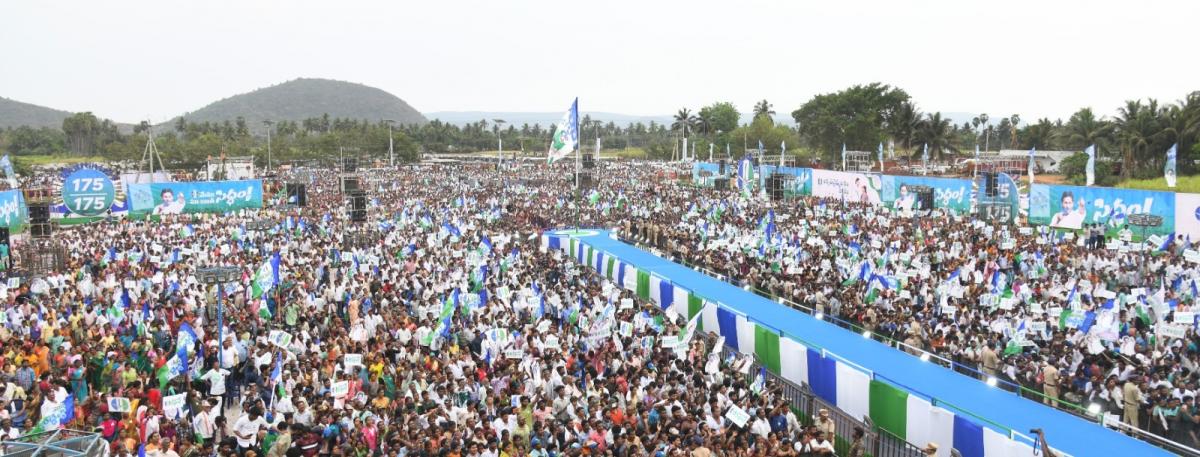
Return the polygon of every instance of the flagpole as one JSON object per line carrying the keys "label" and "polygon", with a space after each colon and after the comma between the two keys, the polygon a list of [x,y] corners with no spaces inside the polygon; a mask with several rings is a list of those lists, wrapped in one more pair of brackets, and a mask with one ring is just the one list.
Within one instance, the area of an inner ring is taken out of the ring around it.
{"label": "flagpole", "polygon": [[581,202],[581,192],[580,173],[582,164],[581,159],[581,150],[578,139],[579,135],[578,102],[576,98],[574,106],[576,140],[574,144],[576,155],[575,180],[575,230],[577,233],[580,229],[579,217]]}

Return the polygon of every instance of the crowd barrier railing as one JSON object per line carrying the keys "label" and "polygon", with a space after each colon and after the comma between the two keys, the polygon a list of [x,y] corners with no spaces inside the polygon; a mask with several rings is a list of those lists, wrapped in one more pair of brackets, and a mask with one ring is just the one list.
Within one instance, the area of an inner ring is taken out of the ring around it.
{"label": "crowd barrier railing", "polygon": [[[1094,414],[1087,407],[1060,398],[1052,399],[1041,392],[1000,377],[990,375],[973,366],[952,360],[924,349],[912,346],[879,333],[868,330],[857,323],[826,314],[814,308],[754,287],[740,280],[673,256],[664,256],[661,251],[641,240],[628,238],[625,233],[617,233],[620,240],[647,250],[655,255],[668,258],[677,263],[799,311],[843,328],[868,337],[931,363],[936,363],[961,375],[967,376],[1022,397],[1048,405],[1052,403],[1057,409],[1116,430],[1170,451],[1186,455],[1200,455],[1200,450],[1119,421],[1105,421],[1103,411]],[[927,398],[936,406],[942,406],[1007,431],[1012,438],[1019,438],[1031,444],[1035,443],[1035,439],[1021,432],[993,421],[980,414],[959,407],[929,394],[899,383],[859,366],[853,362],[796,335],[788,334],[766,323],[756,321],[761,325],[813,348],[821,348],[822,352],[849,364],[862,371]]]}

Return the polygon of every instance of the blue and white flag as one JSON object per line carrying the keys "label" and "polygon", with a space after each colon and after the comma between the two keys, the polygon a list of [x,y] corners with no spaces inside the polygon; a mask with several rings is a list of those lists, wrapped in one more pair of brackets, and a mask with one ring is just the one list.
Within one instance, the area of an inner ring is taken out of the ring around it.
{"label": "blue and white flag", "polygon": [[1094,169],[1095,165],[1095,145],[1091,145],[1086,148],[1084,152],[1087,154],[1086,175],[1086,185],[1089,186],[1093,185],[1095,181],[1095,173]]}
{"label": "blue and white flag", "polygon": [[1027,168],[1030,186],[1035,182],[1034,172],[1035,158],[1036,148],[1031,148],[1028,154],[1028,164]]}
{"label": "blue and white flag", "polygon": [[923,175],[928,175],[928,162],[929,158],[928,145],[926,142],[923,147],[922,160]]}
{"label": "blue and white flag", "polygon": [[550,148],[548,152],[548,163],[552,163],[565,157],[576,150],[579,145],[579,130],[578,99],[576,98],[569,109],[565,112],[563,117],[557,125]]}
{"label": "blue and white flag", "polygon": [[844,172],[847,168],[847,152],[845,143],[843,143],[842,147],[841,156],[842,160],[843,170]]}
{"label": "blue and white flag", "polygon": [[10,188],[14,189],[18,188],[18,184],[11,160],[8,154],[6,154],[2,157],[0,157],[0,169],[2,169],[9,184]]}
{"label": "blue and white flag", "polygon": [[1166,156],[1166,160],[1164,166],[1164,177],[1169,188],[1174,188],[1176,185],[1176,162],[1177,148],[1178,144],[1176,143],[1171,146],[1167,151]]}
{"label": "blue and white flag", "polygon": [[877,156],[879,162],[880,168],[880,173],[884,172],[884,151],[882,142],[878,143]]}

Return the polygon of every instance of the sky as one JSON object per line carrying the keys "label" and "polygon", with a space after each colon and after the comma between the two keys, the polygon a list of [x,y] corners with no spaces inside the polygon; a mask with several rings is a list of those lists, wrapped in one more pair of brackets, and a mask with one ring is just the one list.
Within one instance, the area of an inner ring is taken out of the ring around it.
{"label": "sky", "polygon": [[994,119],[1016,113],[1024,120],[1065,118],[1082,106],[1110,116],[1126,100],[1144,98],[1174,101],[1200,88],[1200,59],[1196,59],[1194,27],[1200,12],[1198,1],[955,0],[729,1],[400,1],[75,1],[5,0],[0,6],[0,96],[69,111],[89,111],[121,122],[164,121],[222,98],[301,77],[321,77],[362,83],[392,92],[420,111],[561,111],[577,96],[582,110],[658,116],[725,100],[748,112],[757,100],[768,99],[779,113],[791,112],[815,95],[876,81],[904,88],[922,111],[987,113]]}

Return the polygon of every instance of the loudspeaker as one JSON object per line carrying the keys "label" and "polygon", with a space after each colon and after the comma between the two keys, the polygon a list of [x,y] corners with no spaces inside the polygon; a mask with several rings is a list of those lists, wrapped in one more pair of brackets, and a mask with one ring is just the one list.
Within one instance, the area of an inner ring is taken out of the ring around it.
{"label": "loudspeaker", "polygon": [[915,197],[918,205],[917,208],[921,210],[931,210],[935,208],[934,199],[934,192],[932,188],[927,186],[914,186]]}
{"label": "loudspeaker", "polygon": [[595,159],[594,154],[590,153],[582,153],[581,156],[581,165],[582,169],[589,170],[595,168]]}
{"label": "loudspeaker", "polygon": [[580,171],[575,175],[579,190],[580,189],[591,189],[595,187],[597,183],[594,175],[592,171],[588,170],[584,171]]}
{"label": "loudspeaker", "polygon": [[365,192],[359,191],[350,194],[350,218],[352,222],[365,222],[367,219],[367,212],[366,208],[367,204],[366,196]]}
{"label": "loudspeaker", "polygon": [[998,178],[996,172],[984,172],[985,184],[985,195],[989,197],[993,197],[997,196],[998,192]]}
{"label": "loudspeaker", "polygon": [[47,222],[41,222],[39,223],[31,223],[29,227],[32,238],[49,238],[52,234],[53,230],[51,224]]}
{"label": "loudspeaker", "polygon": [[343,158],[343,165],[342,163],[343,172],[350,173],[355,173],[357,170],[357,158]]}
{"label": "loudspeaker", "polygon": [[359,190],[359,181],[357,177],[344,177],[343,180],[343,192],[348,193],[352,193]]}
{"label": "loudspeaker", "polygon": [[726,174],[727,164],[727,160],[725,159],[720,159],[718,163],[719,165],[719,173],[720,175],[724,175]]}
{"label": "loudspeaker", "polygon": [[33,203],[28,205],[28,211],[29,217],[32,223],[44,223],[49,221],[50,215],[49,205],[46,203]]}
{"label": "loudspeaker", "polygon": [[8,227],[0,227],[0,245],[6,246],[10,246],[10,232]]}
{"label": "loudspeaker", "polygon": [[729,186],[729,178],[714,178],[713,182],[713,186],[715,190],[727,190]]}
{"label": "loudspeaker", "polygon": [[302,207],[306,206],[306,184],[299,184],[287,183],[285,186],[287,198],[287,202]]}
{"label": "loudspeaker", "polygon": [[784,187],[785,175],[779,173],[775,173],[770,176],[768,180],[768,191],[771,200],[779,201],[783,199],[784,195],[783,191]]}

